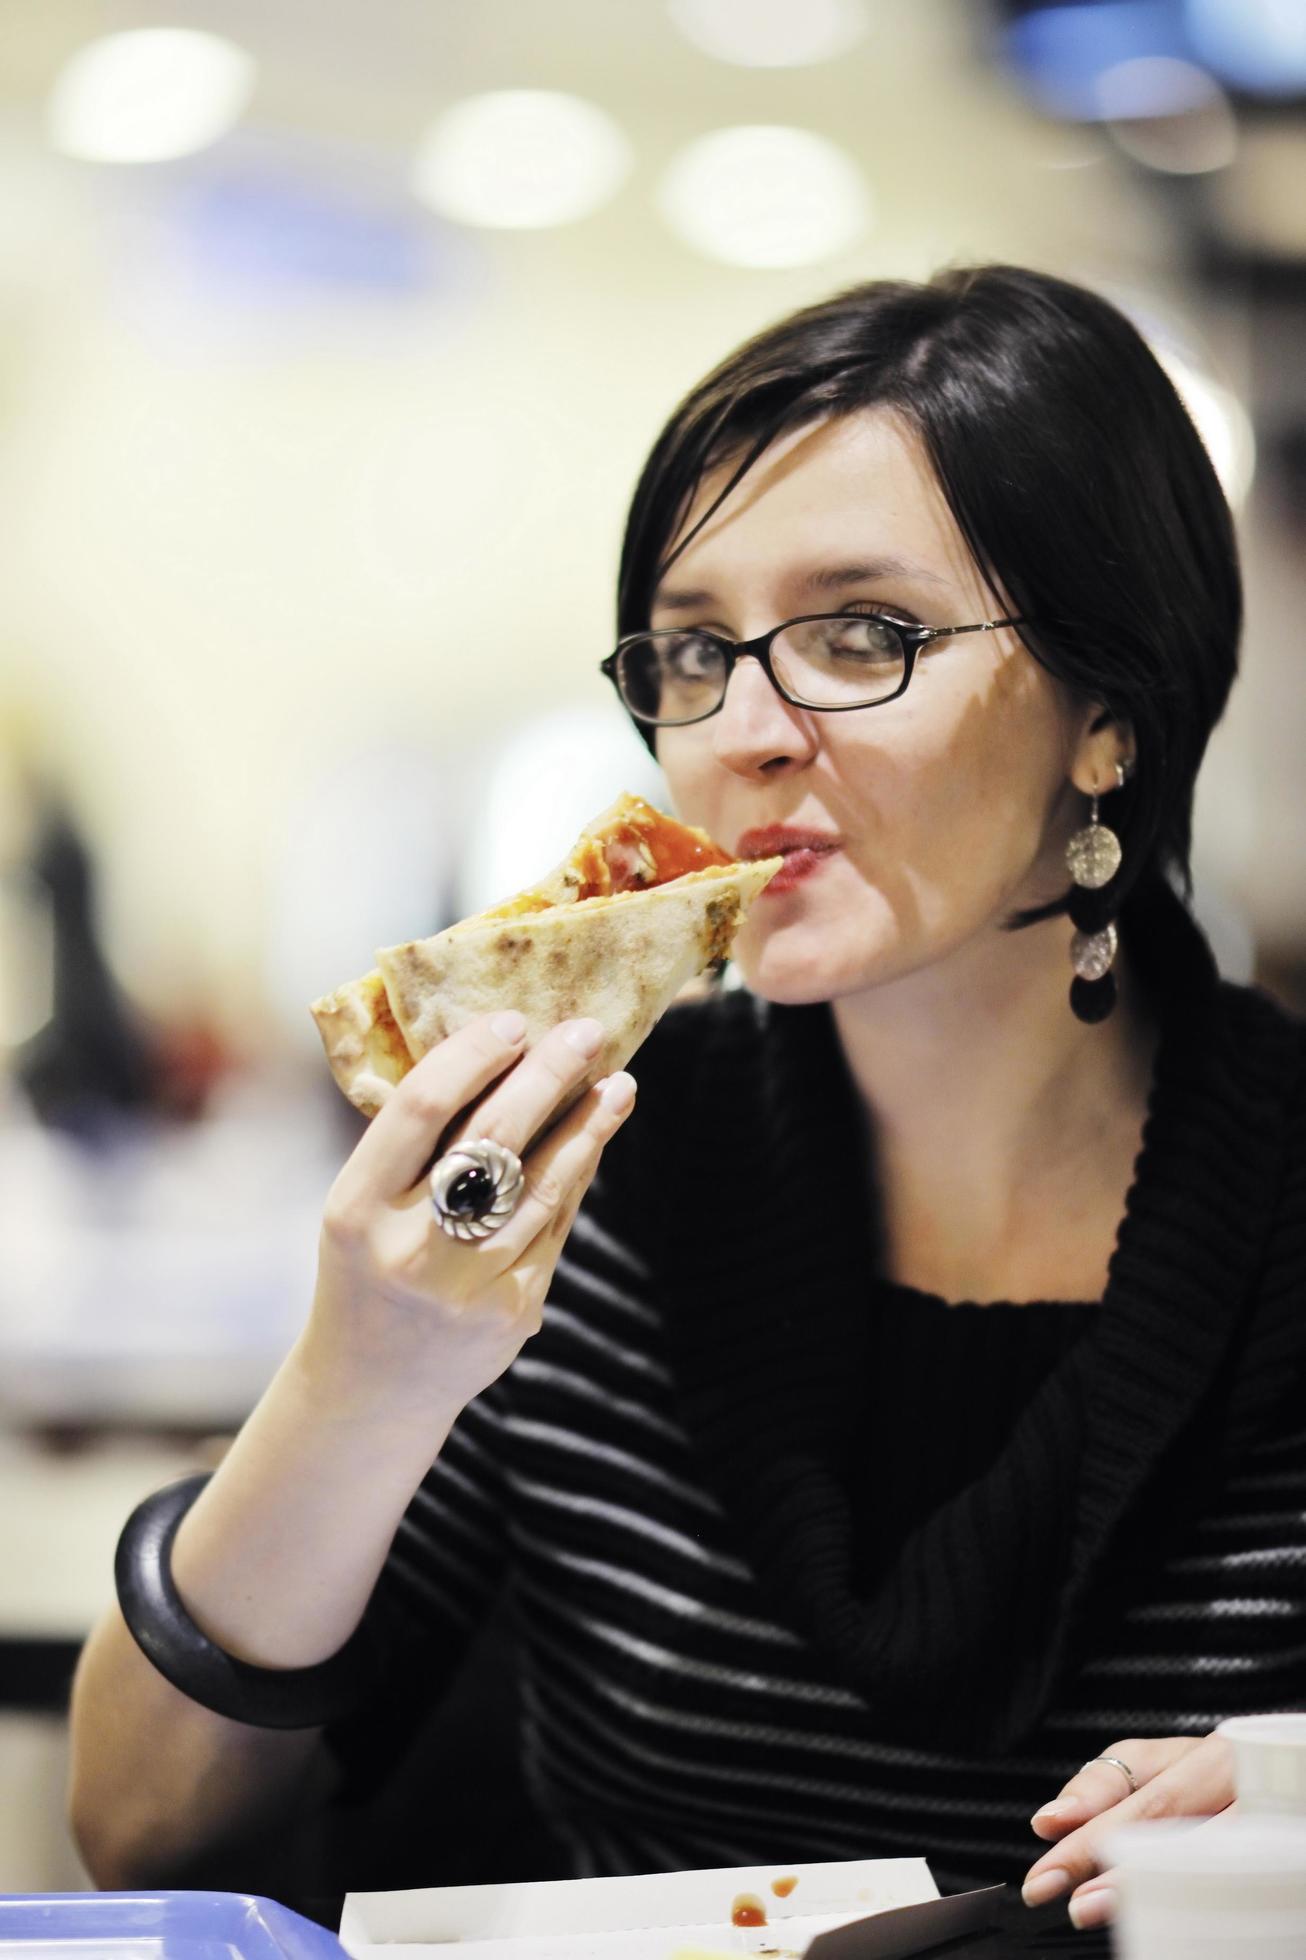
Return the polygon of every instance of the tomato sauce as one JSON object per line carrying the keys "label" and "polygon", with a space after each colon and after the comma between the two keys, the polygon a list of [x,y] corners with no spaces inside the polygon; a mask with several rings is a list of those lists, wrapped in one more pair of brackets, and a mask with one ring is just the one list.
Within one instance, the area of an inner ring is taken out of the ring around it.
{"label": "tomato sauce", "polygon": [[736,1899],[731,1910],[731,1925],[738,1927],[761,1927],[767,1925],[767,1916],[764,1904],[755,1894],[741,1894]]}
{"label": "tomato sauce", "polygon": [[613,828],[613,841],[637,844],[642,840],[651,850],[656,866],[656,883],[665,883],[688,873],[715,866],[725,866],[733,861],[726,852],[688,827],[665,815],[642,799],[633,799],[628,818]]}

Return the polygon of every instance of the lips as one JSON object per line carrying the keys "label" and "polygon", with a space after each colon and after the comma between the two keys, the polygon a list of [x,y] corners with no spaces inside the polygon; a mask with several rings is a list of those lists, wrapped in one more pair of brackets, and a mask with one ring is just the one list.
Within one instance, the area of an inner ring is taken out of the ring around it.
{"label": "lips", "polygon": [[784,857],[784,865],[770,880],[761,895],[763,899],[782,896],[819,870],[840,847],[841,840],[831,833],[780,825],[773,825],[746,830],[737,842],[736,855],[745,860],[780,855]]}
{"label": "lips", "polygon": [[827,854],[839,848],[841,840],[831,833],[782,825],[771,825],[746,830],[739,838],[735,854],[738,859],[749,861],[776,855],[788,856],[798,853]]}

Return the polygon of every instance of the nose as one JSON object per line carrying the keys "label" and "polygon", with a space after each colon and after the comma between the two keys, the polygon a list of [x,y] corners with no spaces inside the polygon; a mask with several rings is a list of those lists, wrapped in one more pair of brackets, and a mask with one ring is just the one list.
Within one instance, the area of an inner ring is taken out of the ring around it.
{"label": "nose", "polygon": [[746,654],[736,662],[728,682],[724,703],[712,721],[714,756],[722,765],[741,775],[771,777],[810,761],[816,750],[815,715],[787,704],[755,657]]}

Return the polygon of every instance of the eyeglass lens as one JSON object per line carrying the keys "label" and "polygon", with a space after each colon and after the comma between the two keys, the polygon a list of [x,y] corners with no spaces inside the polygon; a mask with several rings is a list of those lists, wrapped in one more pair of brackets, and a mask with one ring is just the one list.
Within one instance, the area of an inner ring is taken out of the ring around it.
{"label": "eyeglass lens", "polygon": [[[904,644],[890,622],[874,617],[843,616],[802,621],[787,626],[771,644],[773,668],[787,692],[802,702],[817,707],[872,705],[893,695],[901,687],[905,665]],[[639,718],[665,725],[696,720],[715,710],[724,696],[728,672],[726,657],[719,643],[699,632],[669,630],[632,639],[622,649],[615,671],[624,701]]]}

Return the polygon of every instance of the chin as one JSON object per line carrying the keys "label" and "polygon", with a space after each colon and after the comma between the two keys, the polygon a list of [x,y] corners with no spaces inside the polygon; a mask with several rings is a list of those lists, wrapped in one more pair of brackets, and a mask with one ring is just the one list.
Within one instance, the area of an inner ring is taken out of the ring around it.
{"label": "chin", "polygon": [[784,945],[784,938],[797,935],[770,934],[758,942],[744,931],[731,957],[750,992],[776,1005],[797,1006],[826,1002],[874,983],[874,976],[865,971],[868,962],[861,960],[831,960],[829,945]]}

